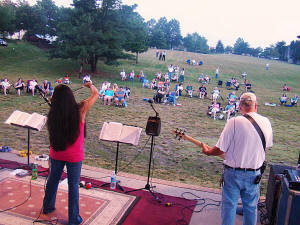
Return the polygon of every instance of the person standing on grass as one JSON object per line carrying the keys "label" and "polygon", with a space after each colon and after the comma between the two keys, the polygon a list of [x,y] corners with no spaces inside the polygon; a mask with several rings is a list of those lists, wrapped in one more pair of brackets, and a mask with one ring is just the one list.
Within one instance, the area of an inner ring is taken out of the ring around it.
{"label": "person standing on grass", "polygon": [[219,75],[219,66],[216,70],[216,73],[215,78],[218,79]]}
{"label": "person standing on grass", "polygon": [[166,59],[166,51],[163,51],[162,54],[162,61],[165,61]]}
{"label": "person standing on grass", "polygon": [[[237,205],[240,196],[243,203],[244,225],[255,225],[257,221],[257,206],[260,193],[260,180],[258,179],[261,174],[261,168],[265,159],[265,153],[269,147],[273,146],[273,133],[271,124],[268,118],[262,116],[257,113],[257,103],[256,96],[252,93],[245,93],[241,96],[239,108],[243,116],[239,116],[228,120],[216,145],[211,147],[199,141],[193,139],[192,142],[202,148],[202,152],[207,155],[218,156],[224,158],[224,172],[222,176],[223,180],[222,195],[222,204],[221,209],[222,225],[234,225]],[[255,127],[245,116],[252,117],[262,131],[265,141],[265,146]]]}
{"label": "person standing on grass", "polygon": [[78,104],[75,100],[72,90],[67,85],[61,84],[56,87],[52,96],[50,109],[48,115],[47,125],[49,134],[50,144],[50,174],[47,182],[44,200],[43,201],[43,214],[49,214],[55,210],[56,195],[60,179],[65,165],[67,166],[68,189],[68,225],[75,225],[80,224],[84,221],[79,214],[79,187],[81,170],[83,158],[84,128],[86,114],[97,100],[99,95],[96,87],[90,82],[88,82],[83,85],[91,89],[91,96]]}

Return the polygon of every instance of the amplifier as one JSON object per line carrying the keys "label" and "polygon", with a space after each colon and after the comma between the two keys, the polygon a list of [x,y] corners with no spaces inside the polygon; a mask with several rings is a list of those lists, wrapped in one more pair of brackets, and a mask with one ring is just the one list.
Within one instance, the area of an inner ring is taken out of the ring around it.
{"label": "amplifier", "polygon": [[289,188],[289,183],[286,177],[282,176],[281,179],[280,193],[280,197],[278,201],[278,206],[276,215],[277,225],[299,225],[300,223],[299,219],[300,199],[300,191],[293,190]]}
{"label": "amplifier", "polygon": [[289,187],[290,189],[294,189],[295,190],[300,191],[300,170],[291,169],[287,169],[283,171],[286,176],[288,181]]}
{"label": "amplifier", "polygon": [[147,122],[146,129],[146,134],[148,135],[155,136],[159,136],[161,128],[161,121],[159,117],[149,117]]}
{"label": "amplifier", "polygon": [[280,188],[281,184],[280,177],[282,177],[285,169],[295,169],[295,167],[283,165],[281,164],[271,164],[270,166],[270,170],[267,188],[266,199],[266,206],[269,223],[271,225],[277,224],[276,221],[276,217],[278,205],[278,200],[280,197],[281,192],[280,194],[281,189]]}

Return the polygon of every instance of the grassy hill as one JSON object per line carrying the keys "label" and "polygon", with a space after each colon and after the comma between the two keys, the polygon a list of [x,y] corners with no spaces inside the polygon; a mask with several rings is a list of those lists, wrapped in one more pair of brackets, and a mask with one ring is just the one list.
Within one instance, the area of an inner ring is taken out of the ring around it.
{"label": "grassy hill", "polygon": [[[278,98],[282,95],[282,87],[285,82],[291,89],[288,95],[300,94],[300,66],[293,65],[277,61],[273,61],[245,56],[227,55],[205,55],[193,53],[174,51],[167,51],[166,62],[158,61],[155,57],[155,50],[151,50],[140,55],[138,66],[132,61],[124,60],[120,61],[121,65],[112,68],[99,62],[98,67],[99,72],[91,78],[98,88],[103,81],[107,80],[112,83],[130,87],[132,92],[127,108],[120,108],[104,106],[100,100],[95,105],[89,113],[87,120],[88,135],[85,141],[85,163],[90,165],[113,169],[116,149],[116,145],[98,140],[99,133],[104,122],[114,121],[142,127],[143,131],[137,148],[120,143],[120,171],[140,174],[146,176],[147,172],[150,146],[149,138],[144,131],[148,117],[154,115],[149,103],[144,102],[143,98],[153,97],[153,90],[143,89],[141,84],[137,81],[131,82],[120,82],[119,73],[123,68],[128,72],[134,68],[136,75],[141,69],[145,72],[147,79],[151,80],[158,71],[165,73],[169,64],[178,65],[185,68],[185,84],[190,81],[196,91],[199,86],[197,80],[200,73],[208,74],[212,77],[212,81],[208,88],[209,94],[218,81],[214,79],[215,68],[220,67],[220,79],[225,82],[234,76],[241,82],[241,74],[246,71],[259,101],[259,113],[270,118],[274,131],[274,147],[267,153],[268,162],[279,163],[296,164],[300,147],[300,107],[264,106],[265,102],[279,102]],[[154,177],[212,187],[218,187],[218,182],[222,169],[222,160],[216,157],[208,157],[202,154],[200,149],[188,142],[180,142],[172,137],[172,129],[178,127],[185,128],[189,135],[210,145],[215,145],[226,121],[214,121],[206,116],[207,107],[210,103],[209,99],[180,97],[177,102],[183,105],[176,107],[168,105],[155,105],[162,121],[162,130],[160,136],[155,138],[154,163]],[[82,85],[82,81],[77,78],[78,65],[75,61],[58,59],[48,60],[46,52],[27,43],[21,42],[10,42],[8,48],[0,48],[0,78],[6,77],[13,83],[21,76],[24,80],[35,78],[39,81],[47,79],[53,83],[57,78],[62,77],[66,74],[71,74],[71,88],[75,90]],[[47,114],[49,107],[37,96],[32,96],[25,94],[18,98],[15,91],[11,89],[11,93],[7,96],[0,95],[0,145],[7,145],[17,150],[27,149],[27,132],[20,128],[8,126],[3,123],[14,110]],[[34,153],[48,153],[49,145],[47,132],[45,128],[40,132],[33,132],[31,140],[31,147]],[[81,89],[74,94],[79,102],[90,94],[88,89]],[[203,66],[190,66],[185,63],[188,58],[203,61]],[[229,92],[223,85],[220,92],[225,99]],[[267,62],[271,66],[269,71],[264,70]],[[239,96],[244,89],[240,89],[237,93]],[[225,102],[220,101],[224,107]],[[268,179],[266,173],[264,180]],[[172,88],[176,85],[172,82]]]}

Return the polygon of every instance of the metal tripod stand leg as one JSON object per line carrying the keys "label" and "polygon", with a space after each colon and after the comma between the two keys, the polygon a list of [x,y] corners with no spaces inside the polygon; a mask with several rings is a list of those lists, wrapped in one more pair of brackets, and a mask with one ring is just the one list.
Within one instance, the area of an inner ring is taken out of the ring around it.
{"label": "metal tripod stand leg", "polygon": [[136,189],[135,190],[127,191],[124,193],[136,192],[134,191],[144,190],[148,190],[155,199],[160,203],[161,203],[161,201],[157,195],[155,195],[155,194],[151,189],[151,188],[155,188],[155,186],[151,186],[149,182],[150,180],[150,175],[152,162],[152,158],[154,145],[154,136],[152,135],[151,143],[150,156],[149,164],[148,169],[148,175],[147,182],[144,188]]}
{"label": "metal tripod stand leg", "polygon": [[[115,175],[117,175],[118,162],[119,146],[119,142],[117,142],[117,149],[116,153],[115,166]],[[120,189],[120,190],[124,192],[124,188],[120,185],[120,181],[118,179],[116,182],[116,187]],[[110,185],[109,181],[108,183],[105,183],[100,186],[100,187],[104,187]]]}

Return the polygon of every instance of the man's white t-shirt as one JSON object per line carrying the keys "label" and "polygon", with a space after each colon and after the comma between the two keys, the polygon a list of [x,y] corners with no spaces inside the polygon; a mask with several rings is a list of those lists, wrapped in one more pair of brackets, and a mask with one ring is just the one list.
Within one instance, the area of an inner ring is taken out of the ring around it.
{"label": "man's white t-shirt", "polygon": [[[248,119],[243,116],[239,116],[229,120],[225,126],[219,139],[216,145],[219,149],[225,153],[225,157],[224,164],[234,168],[248,168],[257,169],[261,167],[265,159],[265,153],[260,136],[252,124]],[[265,137],[266,143],[266,148],[272,147],[273,143],[273,133],[272,129],[271,124],[268,118],[262,116],[254,112],[248,113],[248,115],[252,117],[260,127]]]}

